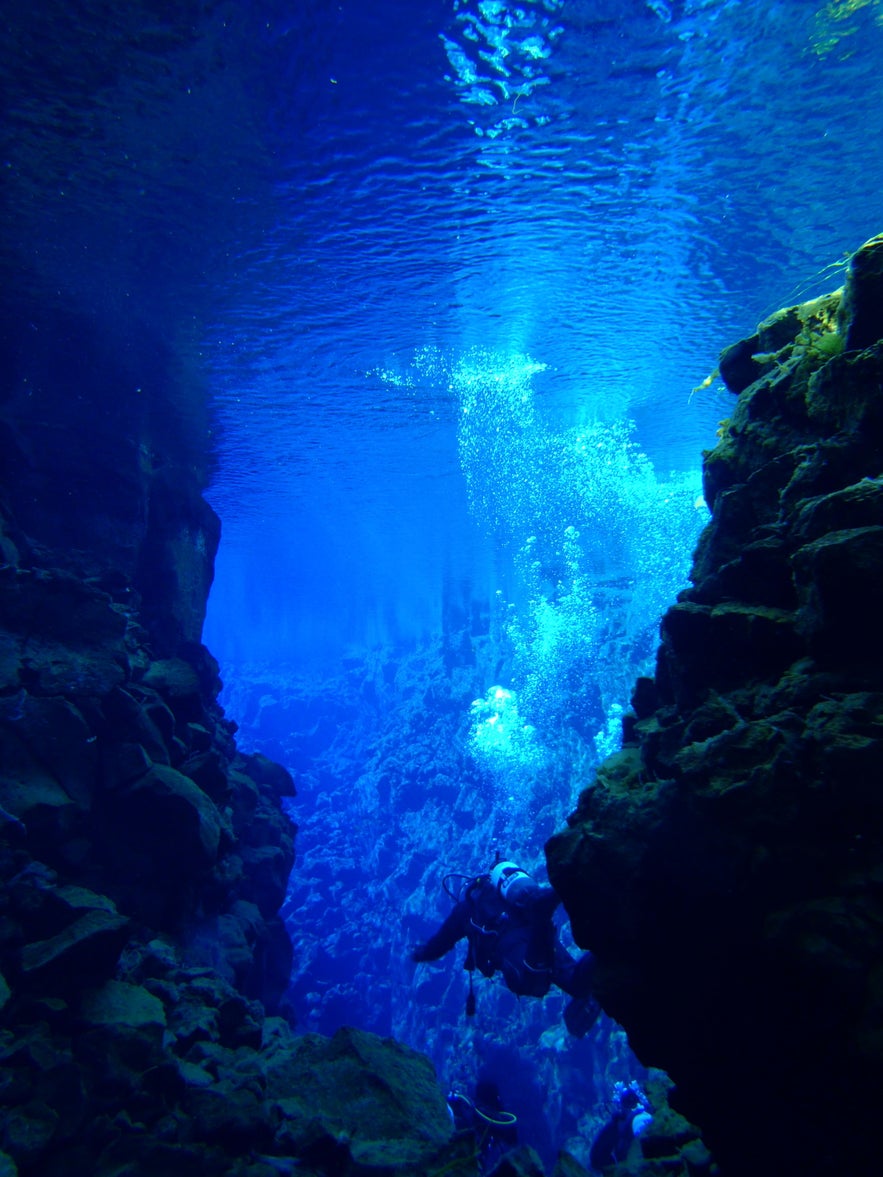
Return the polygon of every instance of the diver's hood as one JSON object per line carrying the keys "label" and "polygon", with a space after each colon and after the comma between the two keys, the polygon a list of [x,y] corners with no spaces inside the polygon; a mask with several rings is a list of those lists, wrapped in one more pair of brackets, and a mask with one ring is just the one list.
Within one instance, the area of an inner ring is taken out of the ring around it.
{"label": "diver's hood", "polygon": [[497,890],[501,897],[505,899],[508,893],[514,884],[516,891],[520,889],[517,885],[523,881],[531,881],[530,876],[514,862],[504,861],[495,865],[490,874],[491,885]]}

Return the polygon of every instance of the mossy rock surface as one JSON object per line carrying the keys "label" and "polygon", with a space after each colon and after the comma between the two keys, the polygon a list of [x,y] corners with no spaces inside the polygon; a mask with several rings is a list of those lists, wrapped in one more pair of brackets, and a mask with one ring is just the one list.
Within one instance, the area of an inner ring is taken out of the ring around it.
{"label": "mossy rock surface", "polygon": [[628,728],[638,769],[623,776],[621,755],[602,763],[565,829],[546,844],[550,880],[562,896],[578,944],[596,953],[601,999],[643,1061],[665,1068],[677,1086],[679,1109],[704,1128],[722,1172],[770,1177],[796,1173],[827,1177],[879,1171],[877,1104],[883,1085],[883,890],[883,603],[883,235],[854,254],[843,291],[778,313],[728,352],[720,367],[741,393],[716,446],[705,458],[704,489],[713,516],[700,538],[689,586],[665,614],[652,689],[643,683]]}

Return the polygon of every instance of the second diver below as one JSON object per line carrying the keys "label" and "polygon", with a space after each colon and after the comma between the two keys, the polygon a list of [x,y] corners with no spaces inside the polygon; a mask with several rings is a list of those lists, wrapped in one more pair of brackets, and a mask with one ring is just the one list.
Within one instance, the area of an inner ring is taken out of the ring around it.
{"label": "second diver below", "polygon": [[439,929],[426,942],[415,947],[410,958],[416,962],[437,961],[465,937],[469,946],[464,967],[470,972],[470,987],[466,1014],[473,1015],[475,1006],[471,975],[476,968],[487,978],[500,971],[507,986],[517,996],[545,997],[553,983],[571,997],[563,1016],[569,1032],[582,1038],[593,1025],[601,1009],[592,992],[595,961],[589,952],[575,960],[559,941],[552,915],[561,900],[551,886],[542,886],[512,861],[498,862],[490,872],[470,880],[456,897],[455,906]]}

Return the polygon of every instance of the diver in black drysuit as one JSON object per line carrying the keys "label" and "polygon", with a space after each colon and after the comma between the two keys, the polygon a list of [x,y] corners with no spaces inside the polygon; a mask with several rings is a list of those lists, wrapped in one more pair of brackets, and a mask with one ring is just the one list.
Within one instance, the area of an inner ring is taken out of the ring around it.
{"label": "diver in black drysuit", "polygon": [[456,1131],[471,1135],[478,1155],[479,1169],[482,1174],[491,1173],[503,1156],[518,1145],[517,1117],[504,1108],[497,1086],[492,1080],[480,1077],[476,1085],[474,1101],[464,1094],[453,1090],[448,1093],[447,1100]]}
{"label": "diver in black drysuit", "polygon": [[633,1084],[619,1092],[610,1118],[601,1130],[593,1143],[590,1154],[590,1166],[598,1172],[613,1165],[626,1162],[634,1140],[645,1132],[652,1119],[646,1097]]}
{"label": "diver in black drysuit", "polygon": [[565,1010],[565,1025],[577,1038],[585,1035],[594,1023],[601,1009],[591,992],[595,961],[588,952],[576,961],[559,942],[552,916],[560,901],[552,887],[540,885],[513,862],[499,862],[490,873],[473,879],[461,894],[453,910],[435,934],[412,951],[411,959],[418,963],[440,959],[464,937],[469,941],[465,967],[470,973],[470,992],[466,1013],[475,1012],[471,985],[474,968],[489,978],[499,969],[508,988],[518,996],[544,997],[554,983],[572,998]]}

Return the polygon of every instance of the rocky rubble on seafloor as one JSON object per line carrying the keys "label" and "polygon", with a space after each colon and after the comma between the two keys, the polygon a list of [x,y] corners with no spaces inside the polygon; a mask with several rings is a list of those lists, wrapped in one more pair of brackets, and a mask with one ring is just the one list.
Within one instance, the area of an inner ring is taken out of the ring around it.
{"label": "rocky rubble on seafloor", "polygon": [[568,824],[547,846],[550,877],[563,896],[578,941],[598,954],[604,1007],[625,1026],[641,1061],[664,1068],[676,1082],[680,1109],[697,1122],[725,1174],[869,1174],[879,1172],[878,1106],[883,1084],[883,589],[883,237],[876,237],[850,259],[844,290],[775,315],[721,357],[721,375],[738,399],[704,463],[705,495],[713,516],[698,544],[689,587],[663,617],[655,677],[637,682],[623,750],[603,762]]}

